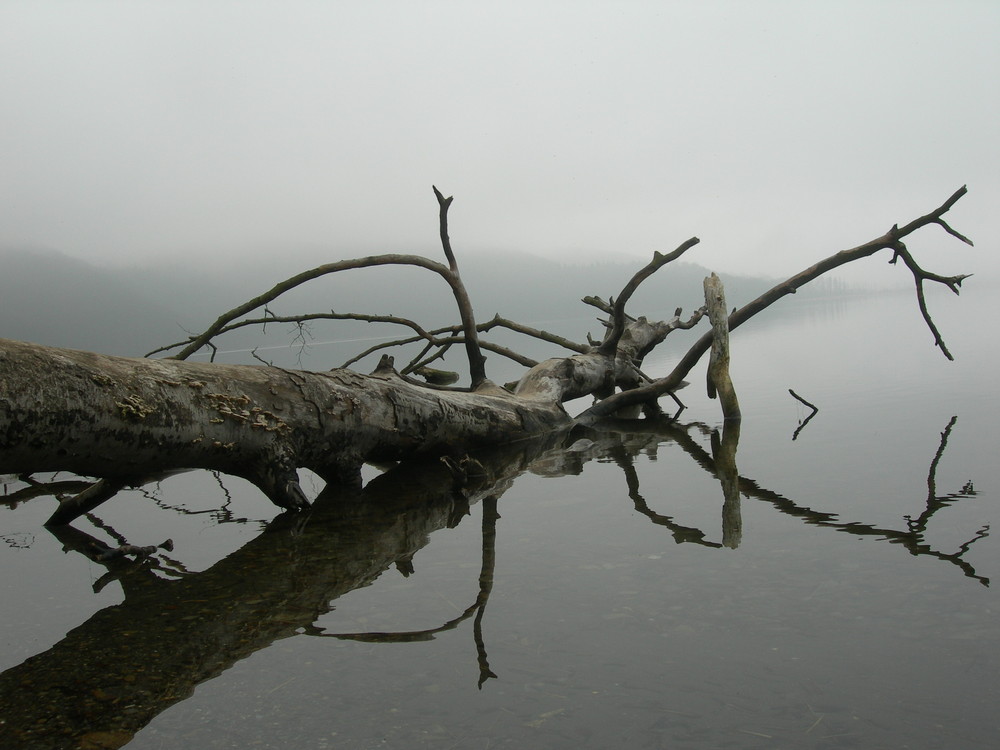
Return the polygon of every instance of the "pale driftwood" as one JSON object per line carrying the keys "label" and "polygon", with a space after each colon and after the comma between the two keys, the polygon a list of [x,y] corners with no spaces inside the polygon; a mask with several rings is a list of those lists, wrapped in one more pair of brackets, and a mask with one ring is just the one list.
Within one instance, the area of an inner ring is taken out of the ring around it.
{"label": "pale driftwood", "polygon": [[707,313],[712,325],[712,344],[707,373],[707,389],[709,398],[719,398],[725,420],[738,420],[742,417],[739,404],[729,370],[730,358],[728,312],[723,284],[717,274],[713,273],[704,279],[704,290]]}

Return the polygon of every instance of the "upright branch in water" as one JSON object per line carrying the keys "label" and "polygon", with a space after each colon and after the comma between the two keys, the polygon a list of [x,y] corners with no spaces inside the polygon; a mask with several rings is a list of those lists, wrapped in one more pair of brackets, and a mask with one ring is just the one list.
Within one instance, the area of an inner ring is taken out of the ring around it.
{"label": "upright branch in water", "polygon": [[740,420],[741,414],[738,400],[729,372],[729,330],[725,295],[722,283],[717,274],[713,273],[703,281],[707,312],[712,325],[713,342],[707,373],[707,389],[709,398],[719,397],[725,420]]}

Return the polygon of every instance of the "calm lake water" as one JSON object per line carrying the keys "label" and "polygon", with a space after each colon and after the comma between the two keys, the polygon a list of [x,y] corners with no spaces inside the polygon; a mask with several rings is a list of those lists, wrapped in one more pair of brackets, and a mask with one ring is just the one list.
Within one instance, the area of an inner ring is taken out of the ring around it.
{"label": "calm lake water", "polygon": [[[1000,660],[1000,545],[990,529],[999,525],[997,348],[981,331],[993,298],[972,281],[961,299],[934,289],[929,303],[957,361],[951,364],[933,347],[910,292],[822,301],[790,299],[777,313],[735,331],[732,373],[744,412],[736,455],[738,499],[720,478],[711,435],[722,427],[717,403],[705,397],[701,370],[694,374],[678,424],[642,433],[585,433],[557,445],[528,445],[482,459],[490,475],[469,499],[451,493],[438,468],[365,474],[371,481],[359,497],[323,493],[309,519],[283,519],[249,484],[203,472],[180,475],[118,497],[56,537],[41,526],[54,507],[50,496],[0,506],[0,601],[0,735],[2,747],[257,748],[993,748],[1000,729],[997,677]],[[145,545],[174,541],[148,565],[100,564],[80,553],[92,539]],[[647,371],[661,373],[685,346],[682,331]],[[790,387],[821,409],[804,427],[809,410],[787,394]],[[24,497],[25,485],[8,477],[0,495]]]}

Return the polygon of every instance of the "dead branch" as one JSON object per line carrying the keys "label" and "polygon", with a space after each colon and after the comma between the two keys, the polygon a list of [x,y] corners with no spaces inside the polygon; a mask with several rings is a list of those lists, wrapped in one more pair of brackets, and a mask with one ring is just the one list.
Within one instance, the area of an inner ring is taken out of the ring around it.
{"label": "dead branch", "polygon": [[[29,472],[67,470],[95,476],[103,480],[63,504],[49,523],[67,522],[153,472],[206,467],[247,478],[280,508],[299,509],[309,505],[297,479],[296,468],[309,468],[329,483],[351,485],[359,481],[361,464],[451,453],[571,428],[574,421],[562,404],[585,395],[599,400],[577,420],[589,421],[631,405],[641,404],[654,413],[658,395],[674,392],[716,338],[711,332],[700,337],[666,377],[648,384],[640,369],[643,358],[675,328],[690,328],[706,313],[703,307],[684,323],[678,310],[669,322],[627,316],[625,306],[641,282],[698,242],[694,237],[666,256],[657,252],[650,263],[632,277],[616,300],[607,302],[611,323],[602,343],[595,349],[497,317],[483,326],[476,325],[447,234],[447,210],[452,202],[435,189],[440,208],[442,242],[450,267],[416,255],[384,255],[336,262],[304,272],[219,317],[204,333],[191,337],[175,357],[155,360],[113,357],[2,340],[0,378],[17,398],[0,400],[0,417],[14,427],[0,435],[0,471]],[[328,313],[286,319],[301,326],[307,319],[341,317],[406,325],[417,335],[371,348],[368,353],[406,342],[423,342],[423,351],[398,374],[387,356],[371,376],[344,369],[315,373],[264,367],[179,362],[222,331],[250,323],[238,320],[263,305],[262,325],[278,320],[267,305],[277,296],[307,281],[332,272],[382,265],[413,265],[437,273],[449,283],[462,311],[462,326],[429,331],[402,317]],[[831,269],[889,248],[905,261],[919,280],[939,281],[956,291],[964,277],[941,277],[916,267],[901,240],[930,222],[963,239],[940,218],[965,192],[964,187],[934,212],[858,247],[842,251],[779,284],[744,307],[726,316],[724,306],[716,317],[731,330],[786,295]],[[483,349],[518,358],[515,352],[478,341],[479,330],[504,325],[514,331],[579,351],[571,356],[555,357],[536,364],[524,357],[519,361],[532,367],[508,393],[485,380]],[[414,382],[405,373],[430,364],[457,342],[466,345],[475,394]]]}
{"label": "dead branch", "polygon": [[521,324],[496,314],[492,320],[479,326],[479,330],[484,332],[496,327],[502,327],[527,336],[560,346],[568,350],[580,353],[584,353],[590,350],[589,346],[575,342],[553,333]]}
{"label": "dead branch", "polygon": [[709,399],[719,397],[725,420],[740,420],[741,413],[736,393],[729,372],[729,332],[726,302],[722,282],[716,274],[712,273],[704,282],[704,293],[709,317],[711,321],[713,338],[709,365],[707,372],[707,387]]}
{"label": "dead branch", "polygon": [[802,421],[793,433],[792,440],[796,440],[799,435],[812,418],[819,412],[818,407],[817,407],[800,396],[793,389],[788,389],[789,393],[797,400],[812,410],[810,414]]}
{"label": "dead branch", "polygon": [[788,392],[797,400],[812,410],[814,414],[818,411],[818,407],[803,398],[799,395],[792,389],[788,389]]}
{"label": "dead branch", "polygon": [[[828,272],[845,264],[865,258],[885,249],[898,249],[901,239],[930,224],[942,226],[946,232],[969,244],[972,242],[952,229],[940,218],[968,191],[964,185],[939,207],[900,228],[896,224],[885,234],[856,247],[838,252],[775,286],[729,316],[729,327],[731,331],[785,296],[794,293],[801,287]],[[612,395],[597,403],[578,418],[586,421],[609,415],[624,407],[652,400],[676,388],[711,346],[713,338],[710,331],[701,337],[678,362],[671,373],[651,384]],[[953,277],[955,286],[961,282],[957,277]]]}
{"label": "dead branch", "polygon": [[[246,327],[260,325],[266,332],[266,326],[271,323],[282,323],[299,324],[318,320],[353,321],[373,323],[386,323],[404,326],[414,330],[418,337],[412,340],[428,339],[432,336],[417,323],[409,319],[390,315],[373,315],[357,313],[337,313],[333,311],[322,313],[311,313],[291,315],[278,315],[266,310],[265,317],[249,318],[225,325],[214,336],[219,336]],[[149,357],[155,354],[184,346],[193,339],[183,341],[170,344],[160,347],[149,352],[144,356]]]}
{"label": "dead branch", "polygon": [[[346,260],[323,265],[296,275],[276,285],[266,292],[224,313],[202,333],[191,337],[179,352],[169,358],[184,360],[209,343],[236,319],[266,305],[283,294],[311,280],[342,271],[386,265],[410,265],[424,268],[438,274],[450,285],[459,308],[469,361],[473,389],[486,382],[485,359],[479,350],[476,327],[470,299],[458,272],[457,265],[447,232],[447,211],[453,198],[445,198],[435,187],[434,192],[439,201],[442,244],[449,266],[415,255],[387,254]],[[149,354],[166,351],[174,347],[164,347]]]}
{"label": "dead branch", "polygon": [[[271,302],[283,294],[309,281],[334,273],[349,270],[387,265],[410,265],[424,268],[438,274],[447,281],[454,291],[461,283],[447,267],[435,261],[416,255],[387,254],[346,260],[323,265],[296,275],[277,284],[269,290],[224,313],[202,333],[191,337],[183,343],[184,348],[170,359],[185,360],[203,346],[210,345],[211,340],[225,330],[230,330],[241,326],[236,324],[227,329],[236,319]],[[150,355],[174,348],[183,344],[174,344],[152,351]],[[257,320],[261,323],[274,322],[275,318],[269,316]]]}
{"label": "dead branch", "polygon": [[[458,327],[451,327],[434,330],[430,332],[431,336],[427,339],[428,347],[400,372],[405,373],[439,358],[454,344],[464,343],[465,337],[458,334]],[[425,337],[419,336],[382,342],[372,346],[344,362],[340,368],[347,368],[373,353],[383,350],[415,343],[420,341]],[[504,356],[525,367],[533,367],[537,361],[516,352],[506,347],[487,341],[479,340],[479,348]],[[432,347],[438,347],[442,350],[425,360],[420,360]],[[440,333],[452,333],[446,338],[437,337]]]}
{"label": "dead branch", "polygon": [[665,255],[655,251],[653,260],[633,276],[623,289],[614,303],[611,327],[597,351],[606,357],[614,354],[626,326],[625,305],[642,282],[666,264],[680,257],[689,249],[701,241],[696,237],[692,237],[677,248],[672,252]]}
{"label": "dead branch", "polygon": [[[923,283],[925,279],[946,285],[954,294],[959,295],[962,281],[972,275],[966,274],[949,277],[945,277],[926,271],[920,267],[902,242],[898,242],[894,248],[894,255],[889,262],[894,265],[899,258],[903,259],[904,263],[910,270],[914,279],[919,310],[925,322],[933,336],[935,345],[939,347],[946,358],[953,362],[954,359],[931,317],[925,300]],[[959,237],[971,245],[970,241],[956,233],[942,222],[936,222],[943,225],[949,233]]]}
{"label": "dead branch", "polygon": [[448,210],[454,197],[445,198],[437,188],[432,187],[439,204],[440,236],[443,250],[449,263],[450,270],[455,282],[453,289],[463,325],[464,342],[469,362],[471,381],[471,388],[474,390],[487,381],[485,370],[485,358],[481,353],[471,301],[459,275],[458,266],[452,249],[448,232]]}

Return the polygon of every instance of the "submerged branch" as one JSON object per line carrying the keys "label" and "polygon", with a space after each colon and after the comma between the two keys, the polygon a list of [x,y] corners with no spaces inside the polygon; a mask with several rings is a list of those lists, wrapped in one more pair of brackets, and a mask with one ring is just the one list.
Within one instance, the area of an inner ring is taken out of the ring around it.
{"label": "submerged branch", "polygon": [[800,396],[793,389],[787,389],[791,396],[812,410],[810,414],[802,421],[800,423],[797,429],[793,432],[792,441],[796,440],[799,435],[812,418],[818,413],[819,409],[814,405]]}

